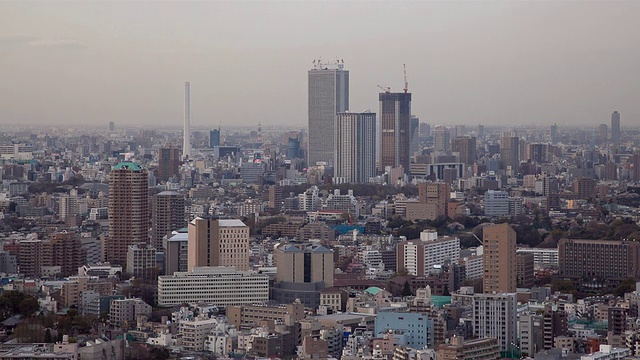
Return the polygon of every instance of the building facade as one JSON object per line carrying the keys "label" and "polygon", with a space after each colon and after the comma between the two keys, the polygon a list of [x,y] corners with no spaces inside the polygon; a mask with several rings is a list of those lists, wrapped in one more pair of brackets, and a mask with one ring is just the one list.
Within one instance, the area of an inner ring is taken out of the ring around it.
{"label": "building facade", "polygon": [[345,183],[367,183],[370,179],[376,175],[376,113],[365,112],[363,113],[338,113],[336,118],[335,131],[335,142],[336,146],[334,166],[334,173],[336,180]]}
{"label": "building facade", "polygon": [[113,264],[126,265],[126,255],[129,245],[149,241],[149,206],[148,183],[148,172],[137,163],[129,162],[122,162],[114,167],[109,174],[109,236],[106,240],[105,249],[105,260]]}
{"label": "building facade", "polygon": [[269,300],[269,275],[255,273],[247,271],[238,271],[232,267],[198,267],[189,272],[177,272],[172,275],[158,276],[158,306],[164,306],[179,305],[185,303],[193,303],[204,302],[220,307],[265,302]]}
{"label": "building facade", "polygon": [[483,281],[483,289],[485,293],[510,293],[516,291],[517,281],[516,256],[516,244],[517,236],[515,230],[507,223],[488,226],[483,229],[483,268],[484,272]]}
{"label": "building facade", "polygon": [[378,167],[381,172],[387,167],[396,168],[401,166],[408,172],[410,168],[410,129],[411,107],[411,93],[397,93],[385,92],[379,94],[379,118],[380,129],[378,130],[379,138],[379,150]]}
{"label": "building facade", "polygon": [[349,110],[349,71],[344,69],[344,63],[337,63],[333,64],[323,63],[319,61],[314,63],[314,68],[308,71],[308,126],[309,130],[308,143],[308,166],[314,166],[318,163],[330,164],[334,161],[335,141],[335,124],[336,114],[344,112]]}
{"label": "building facade", "polygon": [[239,220],[235,219],[220,219],[214,218],[210,219],[196,218],[188,224],[188,269],[192,270],[197,267],[210,266],[232,266],[241,271],[245,271],[249,269],[249,227]]}

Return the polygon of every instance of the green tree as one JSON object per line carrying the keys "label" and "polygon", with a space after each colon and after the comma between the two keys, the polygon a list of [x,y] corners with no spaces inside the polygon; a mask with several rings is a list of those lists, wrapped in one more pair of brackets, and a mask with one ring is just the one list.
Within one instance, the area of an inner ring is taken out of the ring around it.
{"label": "green tree", "polygon": [[408,281],[409,280],[405,281],[401,295],[404,297],[405,296],[412,296],[413,294],[410,288],[410,286]]}
{"label": "green tree", "polygon": [[39,311],[40,307],[36,298],[32,296],[27,296],[23,298],[23,300],[19,303],[19,307],[20,313],[23,317],[28,317]]}

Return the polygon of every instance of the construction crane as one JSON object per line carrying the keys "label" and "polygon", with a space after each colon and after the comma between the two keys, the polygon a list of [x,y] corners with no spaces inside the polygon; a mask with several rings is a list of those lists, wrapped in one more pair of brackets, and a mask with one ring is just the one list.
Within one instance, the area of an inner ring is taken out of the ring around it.
{"label": "construction crane", "polygon": [[403,64],[404,76],[404,92],[405,94],[408,93],[408,84],[406,72],[406,64]]}
{"label": "construction crane", "polygon": [[378,87],[386,93],[390,93],[391,92],[391,88],[390,87],[386,87],[386,88],[379,85],[377,85]]}

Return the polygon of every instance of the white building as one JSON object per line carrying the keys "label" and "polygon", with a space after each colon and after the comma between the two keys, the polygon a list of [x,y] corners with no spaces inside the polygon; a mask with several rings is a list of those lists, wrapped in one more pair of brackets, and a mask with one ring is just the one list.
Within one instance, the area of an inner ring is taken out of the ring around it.
{"label": "white building", "polygon": [[488,190],[485,194],[484,198],[485,204],[485,215],[491,217],[509,216],[509,194],[504,191],[500,191]]}
{"label": "white building", "polygon": [[150,316],[152,311],[152,307],[144,302],[142,299],[136,298],[132,298],[130,299],[124,299],[112,300],[109,313],[109,319],[112,324],[116,324],[120,326],[131,325],[135,325],[139,316]]}
{"label": "white building", "polygon": [[245,271],[238,271],[233,267],[196,267],[190,272],[177,272],[172,275],[158,276],[158,305],[163,306],[177,305],[184,303],[195,303],[202,302],[209,303],[220,307],[268,301],[269,297],[269,279],[268,275]]}
{"label": "white building", "polygon": [[499,294],[475,294],[473,297],[473,312],[474,336],[482,338],[491,337],[497,339],[502,351],[507,351],[516,340],[517,330],[517,305],[515,293],[503,293]]}
{"label": "white building", "polygon": [[191,320],[183,320],[179,322],[178,329],[178,333],[181,337],[182,341],[182,349],[186,351],[205,351],[205,342],[212,331],[217,328],[219,324],[219,320],[215,318],[207,319],[198,318]]}
{"label": "white building", "polygon": [[349,110],[349,71],[344,69],[344,63],[323,63],[319,60],[314,61],[313,69],[309,70],[308,75],[308,162],[309,166],[315,166],[319,163],[330,164],[334,161],[334,153],[336,148],[335,132],[336,114],[344,112]]}
{"label": "white building", "polygon": [[581,356],[581,360],[613,360],[624,359],[631,356],[631,350],[627,348],[614,348],[610,345],[600,345],[600,351],[590,354]]}
{"label": "white building", "polygon": [[547,267],[557,267],[559,262],[558,255],[558,248],[552,249],[530,248],[520,248],[516,250],[517,254],[534,254],[534,268],[539,269]]}
{"label": "white building", "polygon": [[376,176],[376,113],[366,112],[364,113],[341,113],[337,114],[336,123],[336,147],[334,167],[334,182],[339,183],[367,183],[369,179]]}
{"label": "white building", "polygon": [[437,232],[426,230],[420,234],[420,240],[412,240],[399,243],[397,249],[397,265],[398,269],[404,269],[409,274],[416,276],[424,276],[430,273],[437,265],[441,265],[448,261],[457,264],[460,260],[460,239],[456,237],[446,237],[438,238]]}
{"label": "white building", "polygon": [[139,243],[139,244],[128,245],[127,256],[127,272],[137,277],[147,277],[158,274],[153,271],[157,266],[156,261],[156,249],[153,245],[145,243]]}
{"label": "white building", "polygon": [[470,280],[481,279],[483,276],[483,255],[475,255],[464,258],[460,263],[465,265],[466,279]]}
{"label": "white building", "polygon": [[303,193],[298,195],[299,210],[310,211],[318,211],[320,204],[320,200],[318,195],[319,191],[317,186],[312,186]]}
{"label": "white building", "polygon": [[325,210],[339,210],[351,214],[355,217],[359,217],[359,205],[357,199],[353,195],[353,190],[348,190],[348,194],[342,196],[339,189],[335,189],[333,194],[330,194],[327,198],[325,206]]}

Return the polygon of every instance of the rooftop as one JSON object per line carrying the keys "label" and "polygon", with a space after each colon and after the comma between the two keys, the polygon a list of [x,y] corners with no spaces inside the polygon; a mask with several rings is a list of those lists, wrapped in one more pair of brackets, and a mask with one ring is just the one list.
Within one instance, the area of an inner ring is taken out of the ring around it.
{"label": "rooftop", "polygon": [[139,171],[143,170],[142,166],[140,164],[133,162],[122,162],[118,164],[113,168],[114,170],[129,169],[135,171]]}

